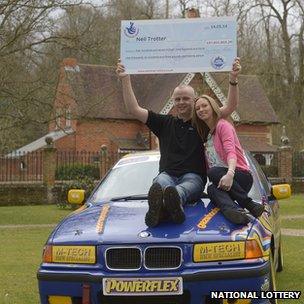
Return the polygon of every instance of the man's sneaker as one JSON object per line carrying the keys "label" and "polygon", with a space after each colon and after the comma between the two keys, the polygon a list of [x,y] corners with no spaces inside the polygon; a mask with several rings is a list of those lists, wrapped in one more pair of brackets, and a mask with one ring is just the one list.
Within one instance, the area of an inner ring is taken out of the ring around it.
{"label": "man's sneaker", "polygon": [[171,186],[169,186],[165,188],[164,193],[164,205],[167,211],[168,211],[173,222],[179,224],[183,223],[185,220],[185,216],[180,197],[175,187]]}
{"label": "man's sneaker", "polygon": [[246,205],[246,209],[256,218],[260,217],[265,210],[265,209],[264,205],[258,203],[253,201],[252,201]]}
{"label": "man's sneaker", "polygon": [[227,209],[222,211],[223,215],[231,222],[237,224],[241,224],[245,225],[249,223],[250,222],[250,218],[246,215],[245,211],[238,209]]}
{"label": "man's sneaker", "polygon": [[163,208],[163,194],[162,187],[157,183],[153,183],[151,187],[150,188],[148,195],[148,201],[149,209],[145,217],[145,222],[148,227],[154,227],[158,225],[160,221],[161,212]]}

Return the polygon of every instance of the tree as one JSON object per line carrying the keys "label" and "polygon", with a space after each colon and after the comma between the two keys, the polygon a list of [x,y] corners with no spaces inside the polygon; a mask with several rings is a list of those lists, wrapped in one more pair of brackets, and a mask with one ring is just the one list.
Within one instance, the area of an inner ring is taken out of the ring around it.
{"label": "tree", "polygon": [[41,124],[47,121],[48,114],[54,89],[54,77],[49,78],[49,74],[46,70],[42,74],[37,73],[42,62],[43,54],[40,52],[45,45],[54,44],[59,38],[54,31],[56,28],[56,21],[54,17],[58,12],[61,9],[81,4],[80,1],[44,0],[29,0],[25,1],[13,0],[5,0],[0,3],[0,91],[0,105],[3,110],[0,115],[0,135],[2,148],[12,148],[27,142],[31,135],[37,136],[41,131]]}

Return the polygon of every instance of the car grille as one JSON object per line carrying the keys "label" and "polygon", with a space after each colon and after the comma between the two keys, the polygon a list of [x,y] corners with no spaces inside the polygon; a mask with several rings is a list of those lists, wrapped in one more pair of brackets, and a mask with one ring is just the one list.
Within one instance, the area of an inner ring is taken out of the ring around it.
{"label": "car grille", "polygon": [[[144,252],[137,248],[111,248],[106,251],[106,263],[107,267],[111,269],[124,270],[135,270],[140,268],[143,260],[146,268],[153,269],[171,269],[178,268],[181,264],[181,249],[177,247],[148,247]],[[142,259],[142,254],[145,254],[144,259]]]}
{"label": "car grille", "polygon": [[145,254],[145,266],[148,268],[153,269],[166,268],[168,269],[173,268],[177,268],[180,266],[181,262],[181,252],[180,248],[174,247],[150,247],[146,249]]}
{"label": "car grille", "polygon": [[120,270],[127,269],[139,269],[141,265],[141,253],[139,248],[112,248],[107,250],[106,255],[106,262],[108,267],[112,269],[122,269]]}

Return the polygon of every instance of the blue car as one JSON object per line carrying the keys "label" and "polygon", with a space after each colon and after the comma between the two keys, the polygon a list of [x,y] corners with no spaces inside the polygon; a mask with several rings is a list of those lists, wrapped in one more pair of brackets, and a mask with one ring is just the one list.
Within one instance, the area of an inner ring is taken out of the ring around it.
{"label": "blue car", "polygon": [[180,225],[165,221],[155,228],[147,228],[144,219],[148,209],[147,194],[153,179],[158,173],[160,153],[151,151],[126,156],[119,160],[95,189],[84,205],[84,190],[69,190],[69,202],[83,205],[59,223],[48,238],[43,251],[43,259],[37,274],[41,304],[86,304],[147,303],[168,304],[265,303],[276,303],[276,299],[260,298],[260,292],[275,291],[275,273],[282,270],[283,262],[278,199],[290,197],[290,185],[279,185],[271,186],[262,171],[251,156],[247,155],[254,179],[250,195],[254,200],[265,205],[266,211],[259,219],[252,218],[251,222],[245,226],[230,223],[203,193],[199,202],[185,207],[186,221]]}

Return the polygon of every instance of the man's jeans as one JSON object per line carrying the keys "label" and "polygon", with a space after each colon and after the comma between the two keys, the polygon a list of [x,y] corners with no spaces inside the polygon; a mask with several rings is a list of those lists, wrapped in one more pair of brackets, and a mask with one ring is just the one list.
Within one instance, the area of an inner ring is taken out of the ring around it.
{"label": "man's jeans", "polygon": [[159,183],[163,190],[168,186],[175,186],[179,194],[182,204],[190,203],[195,201],[199,199],[204,189],[205,184],[202,179],[198,174],[192,173],[187,173],[179,177],[177,177],[170,175],[165,172],[161,172],[153,181],[153,183]]}

